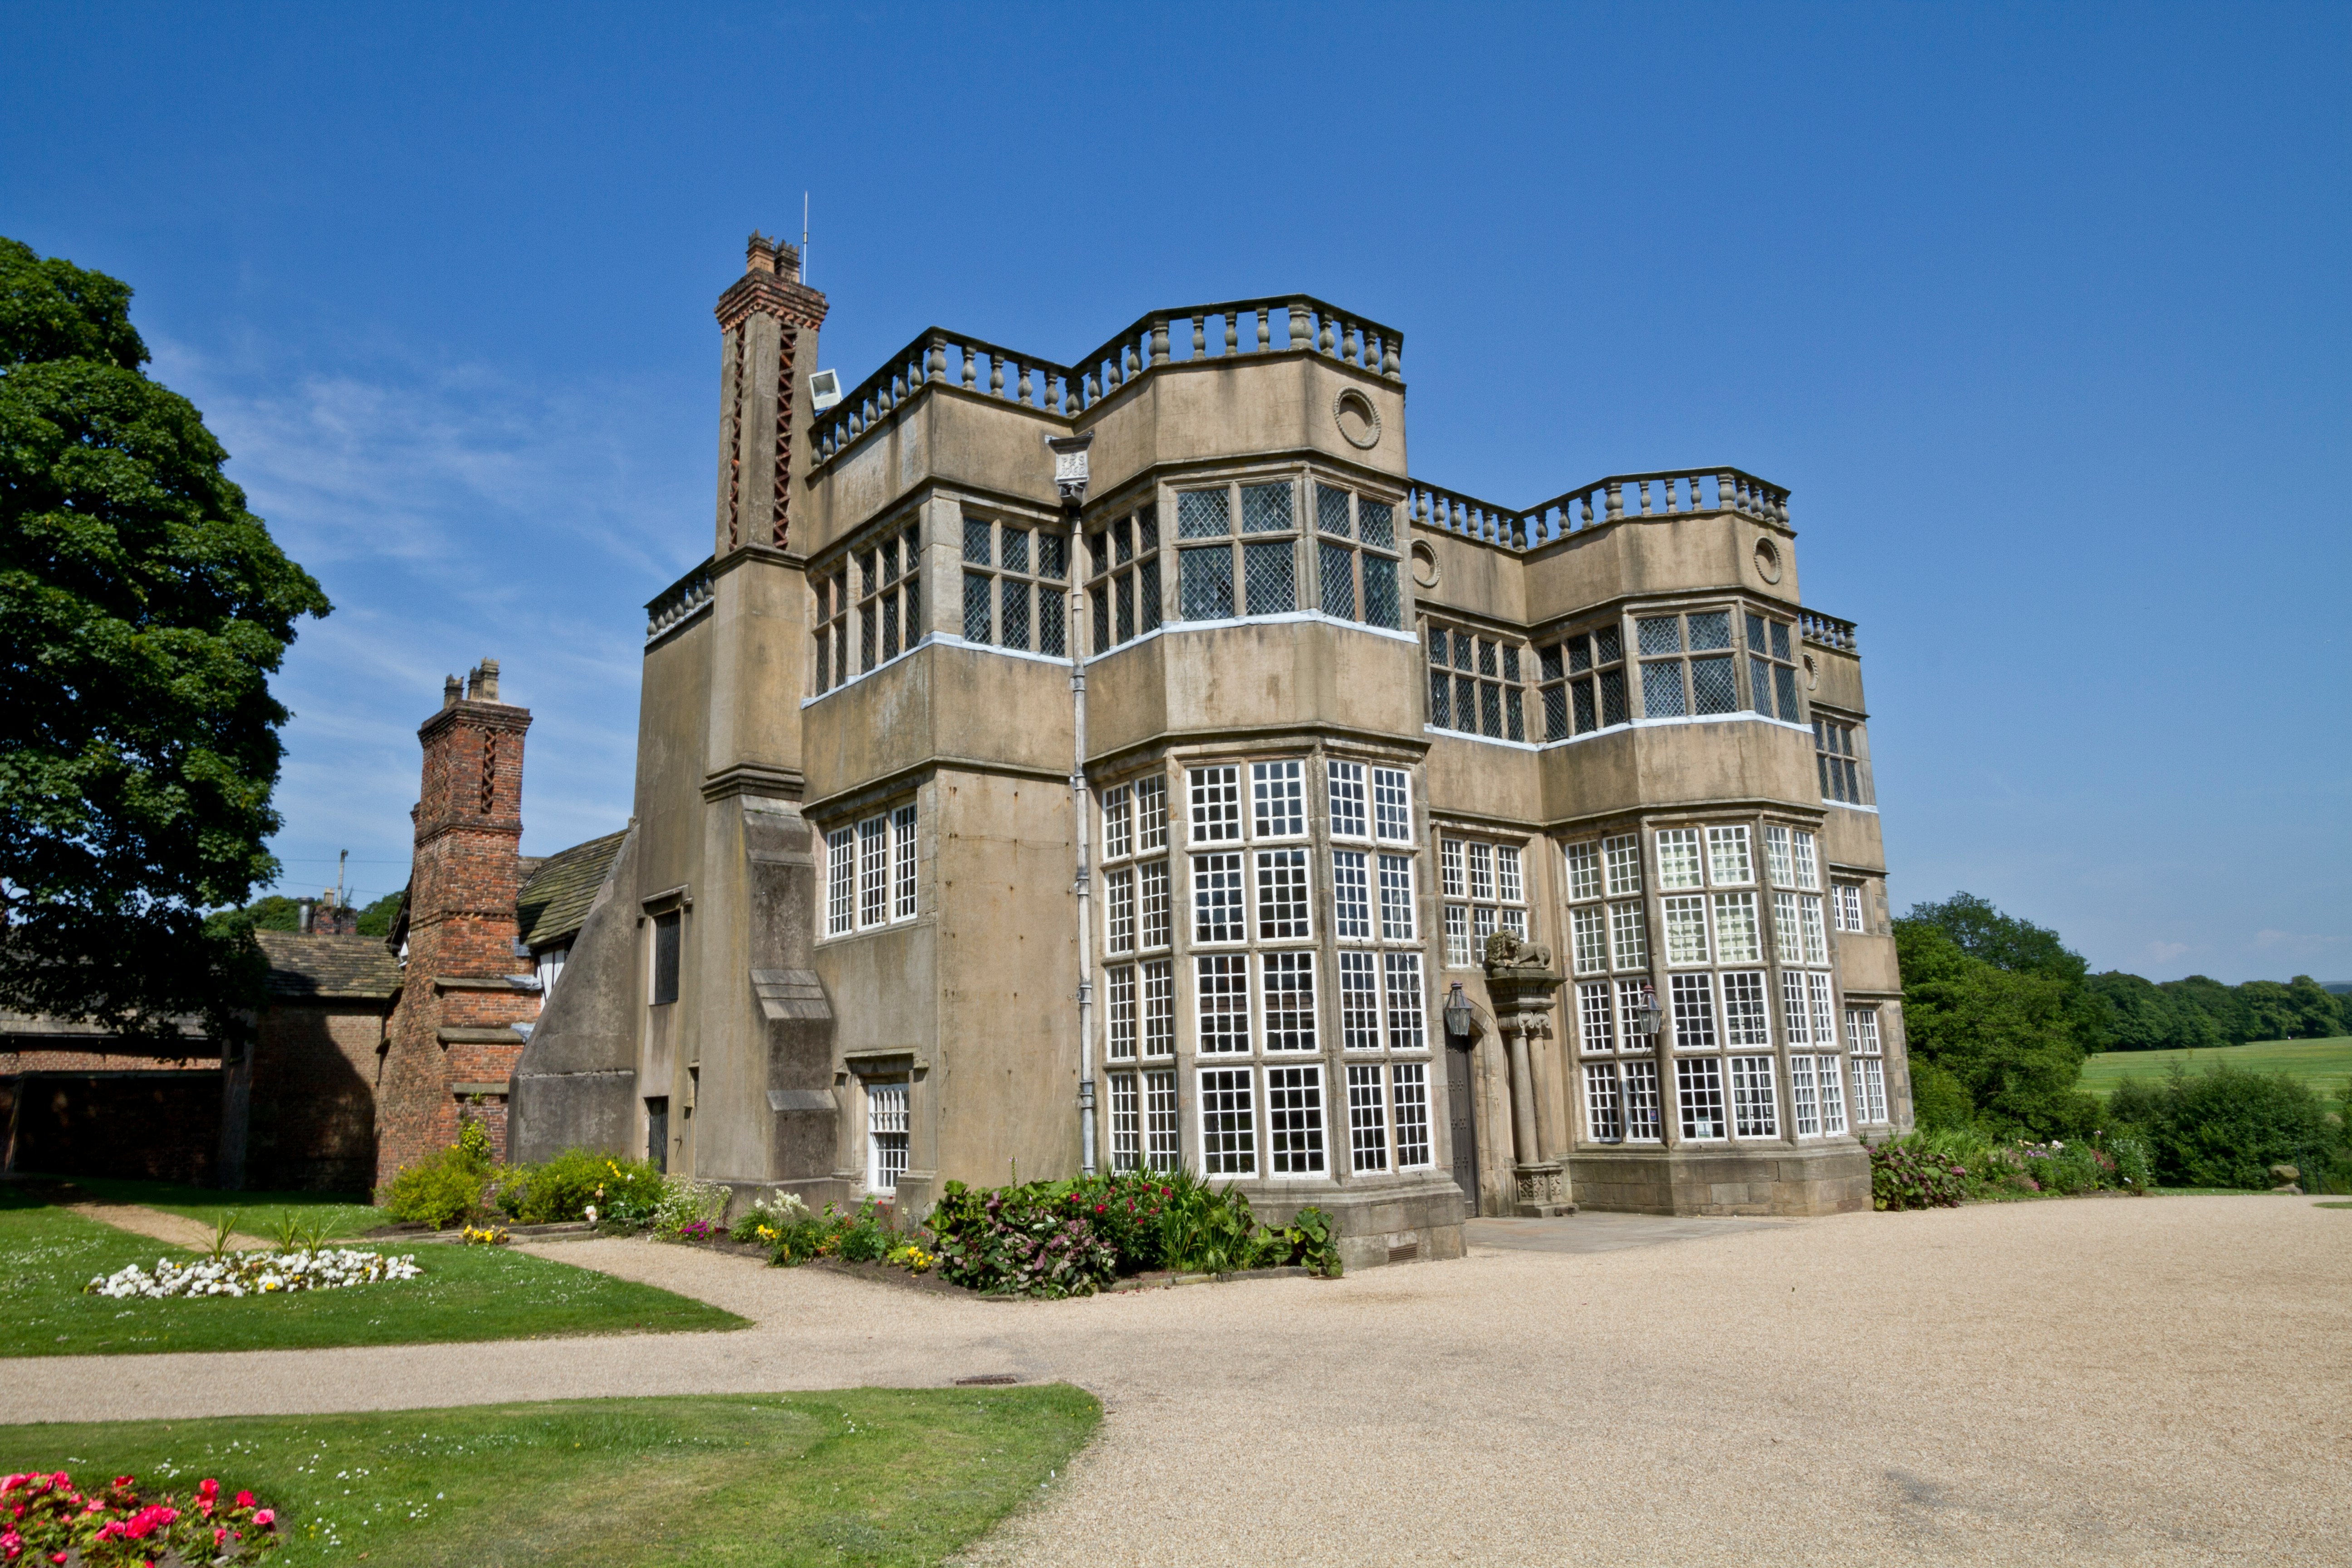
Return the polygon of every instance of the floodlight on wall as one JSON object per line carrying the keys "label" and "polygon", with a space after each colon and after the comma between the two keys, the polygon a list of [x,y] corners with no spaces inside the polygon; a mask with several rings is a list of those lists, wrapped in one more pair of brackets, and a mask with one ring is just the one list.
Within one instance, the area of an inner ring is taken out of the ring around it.
{"label": "floodlight on wall", "polygon": [[1473,1006],[1467,998],[1461,982],[1453,983],[1443,1009],[1445,1029],[1449,1036],[1466,1038],[1471,1035],[1474,1014]]}
{"label": "floodlight on wall", "polygon": [[1055,455],[1055,479],[1065,504],[1076,504],[1083,501],[1089,479],[1088,449],[1094,437],[1090,431],[1065,437],[1045,437],[1046,444]]}
{"label": "floodlight on wall", "polygon": [[813,407],[815,412],[824,412],[839,404],[843,397],[837,373],[830,370],[823,370],[814,374],[810,380]]}

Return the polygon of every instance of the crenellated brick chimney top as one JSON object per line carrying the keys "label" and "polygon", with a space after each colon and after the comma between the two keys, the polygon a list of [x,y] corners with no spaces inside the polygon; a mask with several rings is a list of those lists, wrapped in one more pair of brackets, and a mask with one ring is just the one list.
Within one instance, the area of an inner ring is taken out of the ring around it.
{"label": "crenellated brick chimney top", "polygon": [[781,240],[772,240],[755,230],[748,239],[746,273],[763,273],[781,276],[796,283],[800,281],[798,247]]}

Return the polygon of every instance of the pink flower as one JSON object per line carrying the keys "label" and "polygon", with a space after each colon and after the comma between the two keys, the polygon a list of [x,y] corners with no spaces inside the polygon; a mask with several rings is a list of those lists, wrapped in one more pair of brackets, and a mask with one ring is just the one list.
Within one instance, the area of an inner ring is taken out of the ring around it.
{"label": "pink flower", "polygon": [[220,1547],[226,1540],[228,1532],[225,1527],[215,1527],[214,1539],[216,1549]]}
{"label": "pink flower", "polygon": [[209,1500],[217,1497],[220,1488],[216,1479],[206,1479],[200,1483],[197,1491],[200,1497]]}
{"label": "pink flower", "polygon": [[240,1490],[235,1496],[235,1506],[240,1509],[248,1509],[254,1507],[256,1500],[251,1490]]}
{"label": "pink flower", "polygon": [[263,1527],[273,1527],[275,1517],[274,1509],[261,1509],[254,1515],[254,1523]]}

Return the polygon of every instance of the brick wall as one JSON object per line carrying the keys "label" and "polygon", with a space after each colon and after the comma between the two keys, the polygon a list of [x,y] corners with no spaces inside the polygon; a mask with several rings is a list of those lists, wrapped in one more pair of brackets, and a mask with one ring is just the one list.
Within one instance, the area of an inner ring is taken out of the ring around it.
{"label": "brick wall", "polygon": [[209,1185],[215,1174],[219,1142],[222,1077],[216,1065],[211,1070],[41,1073],[0,1080],[0,1126],[14,1128],[7,1163],[14,1173],[148,1179]]}
{"label": "brick wall", "polygon": [[376,1175],[375,1085],[385,1032],[384,1006],[373,1001],[276,1004],[260,1017],[255,1045],[247,1149],[247,1187],[257,1189],[358,1193],[367,1191]]}
{"label": "brick wall", "polygon": [[[464,697],[450,689],[442,710],[420,728],[423,768],[409,895],[406,969],[387,1031],[387,1050],[377,1090],[375,1181],[387,1184],[401,1167],[457,1140],[462,1085],[505,1085],[520,1053],[523,1039],[506,1026],[536,1018],[537,994],[505,988],[504,977],[528,972],[530,964],[514,954],[524,738],[531,719],[528,710],[498,702],[496,665],[485,661]],[[504,1157],[503,1087],[478,1114]]]}

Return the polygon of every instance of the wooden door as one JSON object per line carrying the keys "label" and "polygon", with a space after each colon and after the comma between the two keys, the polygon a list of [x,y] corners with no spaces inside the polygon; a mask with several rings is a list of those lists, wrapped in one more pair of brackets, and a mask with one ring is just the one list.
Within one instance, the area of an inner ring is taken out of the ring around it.
{"label": "wooden door", "polygon": [[1465,1196],[1468,1216],[1477,1216],[1479,1205],[1471,1051],[1448,1047],[1445,1061],[1447,1071],[1447,1100],[1451,1127],[1453,1173]]}
{"label": "wooden door", "polygon": [[645,1101],[647,1117],[647,1144],[646,1158],[658,1170],[666,1173],[668,1143],[668,1100],[667,1097],[649,1097]]}

